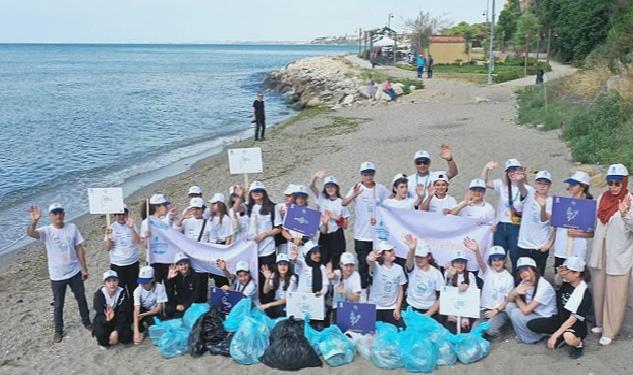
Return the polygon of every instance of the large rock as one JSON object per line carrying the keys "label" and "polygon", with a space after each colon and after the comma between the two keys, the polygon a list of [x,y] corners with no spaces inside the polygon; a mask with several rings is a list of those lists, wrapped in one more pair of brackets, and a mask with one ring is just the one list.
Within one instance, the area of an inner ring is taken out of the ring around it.
{"label": "large rock", "polygon": [[349,106],[353,103],[354,103],[355,98],[353,94],[350,94],[344,97],[342,104],[345,105]]}
{"label": "large rock", "polygon": [[398,96],[405,94],[404,93],[404,85],[400,83],[395,83],[391,85]]}
{"label": "large rock", "polygon": [[314,97],[306,102],[305,105],[307,107],[316,107],[320,106],[324,104],[318,97]]}

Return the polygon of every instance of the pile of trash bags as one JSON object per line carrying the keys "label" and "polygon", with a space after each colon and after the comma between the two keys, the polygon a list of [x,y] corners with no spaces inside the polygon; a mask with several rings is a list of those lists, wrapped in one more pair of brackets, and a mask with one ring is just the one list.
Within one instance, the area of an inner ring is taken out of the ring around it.
{"label": "pile of trash bags", "polygon": [[208,312],[210,308],[208,304],[193,304],[185,312],[183,318],[161,321],[155,318],[155,324],[149,327],[149,333],[150,339],[154,345],[158,346],[160,353],[167,359],[178,357],[187,353],[189,349],[188,343],[191,330],[198,318]]}
{"label": "pile of trash bags", "polygon": [[208,352],[212,355],[219,355],[229,357],[229,348],[232,336],[226,332],[223,325],[224,321],[224,316],[218,306],[214,306],[210,311],[198,318],[189,335],[188,345],[189,349],[189,354],[193,357],[200,357],[204,352]]}
{"label": "pile of trash bags", "polygon": [[304,330],[305,336],[316,353],[321,355],[328,365],[335,367],[353,362],[355,355],[355,349],[354,344],[349,337],[344,334],[336,324],[333,324],[319,332],[312,328],[309,323],[309,317],[306,317],[304,324]]}
{"label": "pile of trash bags", "polygon": [[236,305],[232,309],[224,323],[224,329],[228,332],[234,332],[230,345],[229,355],[239,364],[248,365],[258,363],[260,359],[269,345],[269,340],[270,332],[275,325],[276,321],[272,320],[261,310],[252,308],[252,302],[248,299],[243,299]]}
{"label": "pile of trash bags", "polygon": [[304,323],[300,321],[296,321],[292,319],[288,319],[277,322],[270,335],[270,345],[265,351],[261,359],[262,363],[270,367],[284,371],[295,371],[309,367],[321,367],[322,363],[317,353],[310,344],[304,334]]}

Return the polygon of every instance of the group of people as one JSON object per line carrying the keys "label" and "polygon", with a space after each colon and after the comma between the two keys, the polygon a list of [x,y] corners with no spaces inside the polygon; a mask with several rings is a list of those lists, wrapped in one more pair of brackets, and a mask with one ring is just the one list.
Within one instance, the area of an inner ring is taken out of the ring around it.
{"label": "group of people", "polygon": [[426,57],[422,52],[416,57],[415,62],[416,66],[417,78],[423,78],[424,72],[426,68],[427,74],[427,78],[432,78],[433,74],[433,70],[434,60],[431,54],[428,54]]}
{"label": "group of people", "polygon": [[[142,209],[140,229],[126,208],[105,231],[104,248],[110,253],[110,270],[103,274],[103,286],[94,294],[94,319],[90,322],[83,283],[88,276],[82,237],[74,224],[64,222],[64,207],[56,202],[49,207],[50,226],[36,228],[41,215],[38,207],[30,207],[32,221],[27,230],[28,235],[46,243],[50,278],[54,296],[55,342],[62,341],[64,295],[67,284],[76,296],[83,325],[92,332],[100,346],[143,341],[143,332],[156,316],[162,319],[181,316],[192,303],[207,302],[210,279],[215,287],[240,292],[272,318],[284,316],[287,293],[296,291],[326,296],[326,319],[316,323],[323,327],[336,320],[338,302],[362,302],[376,305],[376,319],[402,327],[401,311],[408,306],[441,322],[450,330],[466,332],[486,320],[490,325],[487,335],[492,338],[500,335],[504,326],[511,325],[519,341],[530,345],[548,337],[547,346],[552,349],[568,344],[572,358],[580,357],[588,330],[588,319],[592,314],[595,323],[590,332],[601,336],[600,345],[609,345],[618,334],[624,318],[633,258],[633,218],[627,168],[621,164],[610,165],[606,173],[607,189],[598,196],[595,232],[551,227],[552,204],[551,185],[562,179],[572,199],[592,199],[589,174],[581,171],[557,180],[547,171],[538,171],[533,181],[528,181],[525,167],[517,159],[506,160],[501,178],[491,179],[490,175],[500,164],[492,161],[485,164],[480,176],[471,180],[461,201],[449,194],[450,181],[459,171],[450,146],[442,144],[439,155],[446,163],[446,171],[431,171],[431,155],[423,149],[413,154],[414,174],[399,173],[392,178],[390,189],[376,181],[376,165],[365,161],[359,168],[360,181],[343,194],[337,178],[318,170],[307,185],[291,184],[283,192],[283,202],[274,204],[264,183],[258,180],[248,186],[232,185],[227,195],[216,193],[206,202],[201,188],[193,185],[188,192],[189,206],[180,213],[163,194],[154,194]],[[436,264],[433,254],[436,250],[423,239],[409,233],[404,240],[408,248],[406,258],[397,257],[393,244],[377,240],[376,210],[379,206],[472,218],[489,225],[494,234],[492,247],[467,237],[463,239],[463,248],[452,253],[450,264]],[[149,238],[148,215],[163,222],[197,242],[225,245],[251,239],[257,244],[259,274],[251,275],[248,262],[238,262],[232,273],[223,259],[216,260],[222,276],[195,271],[186,253],[180,251],[171,264],[156,263],[140,267],[139,250]],[[476,287],[482,295],[480,320],[439,315],[441,288],[448,285],[463,291]],[[311,194],[321,215],[319,234],[312,238],[282,226],[290,205],[309,207]],[[554,279],[544,278],[549,253],[553,253]],[[344,234],[353,220],[353,252],[347,246]],[[485,200],[488,188],[499,196],[497,209]],[[471,252],[477,261],[476,267],[469,267],[466,252]],[[586,281],[592,275],[591,287]]]}

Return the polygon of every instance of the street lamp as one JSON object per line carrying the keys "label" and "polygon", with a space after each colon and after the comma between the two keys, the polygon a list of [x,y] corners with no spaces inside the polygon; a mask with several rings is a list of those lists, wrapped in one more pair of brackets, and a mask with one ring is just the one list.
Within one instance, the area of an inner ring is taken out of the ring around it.
{"label": "street lamp", "polygon": [[392,18],[394,18],[394,15],[391,13],[389,13],[388,16],[388,22],[387,27],[390,28],[390,23]]}

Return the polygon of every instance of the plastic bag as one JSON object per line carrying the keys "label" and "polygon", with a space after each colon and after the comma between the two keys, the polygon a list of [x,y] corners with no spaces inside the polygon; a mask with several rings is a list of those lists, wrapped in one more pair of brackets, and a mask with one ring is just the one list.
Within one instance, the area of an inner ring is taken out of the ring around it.
{"label": "plastic bag", "polygon": [[175,329],[171,329],[166,332],[161,336],[158,347],[160,352],[164,358],[168,359],[173,358],[184,355],[187,351],[187,346],[189,334],[189,330],[185,328],[177,328]]}
{"label": "plastic bag", "polygon": [[246,316],[244,320],[231,340],[230,349],[230,356],[238,363],[246,365],[257,363],[269,345],[269,329],[267,325],[257,320],[250,316]]}
{"label": "plastic bag", "polygon": [[[218,344],[224,344],[227,334],[223,326],[222,314],[217,306],[199,318],[194,325],[190,333],[188,342],[189,352],[192,357],[198,357],[200,356],[211,347],[215,349]],[[226,355],[228,355],[228,346],[220,345],[223,349],[219,351],[223,354],[226,348]],[[218,350],[214,350],[217,355]]]}
{"label": "plastic bag", "polygon": [[352,342],[348,337],[344,335],[337,325],[333,324],[319,333],[318,347],[323,358],[330,366],[335,367],[350,363],[354,360],[355,352],[354,344]]}
{"label": "plastic bag", "polygon": [[168,331],[182,327],[182,319],[176,319],[166,320],[162,321],[155,317],[155,323],[149,327],[149,334],[151,341],[153,345],[158,346],[160,341],[161,336]]}
{"label": "plastic bag", "polygon": [[367,359],[365,360],[370,360],[371,351],[371,347],[374,339],[374,334],[365,334],[365,335],[355,332],[346,332],[346,335],[350,337],[356,349],[362,358]]}
{"label": "plastic bag", "polygon": [[210,307],[207,303],[194,303],[188,308],[186,310],[182,319],[183,326],[191,330],[198,319],[209,311]]}
{"label": "plastic bag", "polygon": [[230,347],[232,339],[232,335],[228,334],[222,341],[215,343],[210,342],[205,346],[210,355],[218,355],[226,357],[230,357]]}
{"label": "plastic bag", "polygon": [[[312,347],[316,352],[319,356],[321,355],[319,347],[319,332],[310,326],[310,316],[306,314],[304,318],[304,335]],[[294,319],[291,316],[290,319]]]}
{"label": "plastic bag", "polygon": [[400,346],[402,355],[402,359],[404,367],[407,372],[432,372],[437,366],[437,362],[438,354],[437,349],[433,343],[426,337],[422,334],[420,330],[406,328],[408,329],[400,333]]}
{"label": "plastic bag", "polygon": [[432,342],[436,347],[438,352],[437,365],[452,365],[456,363],[457,359],[457,355],[454,350],[448,339],[449,336],[451,335],[449,331],[444,328],[436,331],[430,336]]}
{"label": "plastic bag", "polygon": [[276,324],[270,335],[270,345],[265,351],[261,359],[262,362],[270,367],[285,371],[295,371],[309,367],[321,367],[322,363],[316,351],[312,348],[304,335],[304,331],[303,322],[289,319],[285,319]]}
{"label": "plastic bag", "polygon": [[454,335],[451,336],[449,340],[460,362],[467,364],[478,361],[484,358],[489,354],[490,348],[490,343],[483,338],[483,333],[489,328],[489,324],[486,321],[477,326],[474,330],[469,333]]}
{"label": "plastic bag", "polygon": [[376,322],[376,335],[371,347],[370,357],[372,361],[377,367],[385,369],[395,369],[403,367],[399,341],[398,330],[393,324],[380,322]]}
{"label": "plastic bag", "polygon": [[241,300],[234,306],[224,322],[224,327],[227,332],[236,332],[244,321],[246,317],[251,317],[251,305],[252,303],[250,299],[246,298]]}
{"label": "plastic bag", "polygon": [[438,354],[437,361],[437,365],[453,365],[457,360],[457,356],[447,338],[451,336],[450,332],[434,319],[430,317],[415,311],[409,306],[402,315],[408,330],[413,330],[421,333],[419,335],[428,337],[437,349]]}

